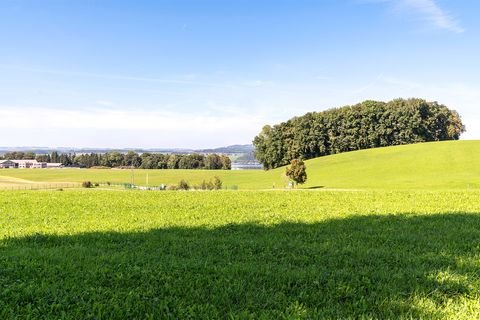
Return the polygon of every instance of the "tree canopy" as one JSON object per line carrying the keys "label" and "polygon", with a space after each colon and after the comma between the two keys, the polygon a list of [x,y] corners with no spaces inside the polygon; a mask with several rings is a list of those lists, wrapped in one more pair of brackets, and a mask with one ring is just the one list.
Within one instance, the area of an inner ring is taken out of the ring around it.
{"label": "tree canopy", "polygon": [[107,167],[111,168],[120,167],[131,167],[145,169],[196,169],[219,170],[231,170],[231,160],[227,155],[219,154],[200,154],[196,153],[188,154],[172,154],[150,153],[146,152],[141,154],[131,151],[124,153],[113,151],[108,153],[62,154],[56,153],[36,155],[31,152],[10,152],[5,154],[2,158],[8,160],[35,159],[40,162],[56,162],[61,163],[66,166],[78,166],[87,168],[94,167]]}
{"label": "tree canopy", "polygon": [[256,157],[266,170],[289,164],[293,159],[307,159],[344,152],[372,148],[432,141],[453,140],[458,140],[465,128],[458,113],[436,102],[428,102],[422,99],[397,99],[389,102],[373,101],[369,100],[352,106],[331,109],[321,112],[311,112],[306,114],[272,126],[266,125],[253,141]]}
{"label": "tree canopy", "polygon": [[286,175],[298,185],[299,184],[303,184],[306,182],[307,178],[306,167],[303,161],[299,159],[293,159],[290,166],[286,168]]}

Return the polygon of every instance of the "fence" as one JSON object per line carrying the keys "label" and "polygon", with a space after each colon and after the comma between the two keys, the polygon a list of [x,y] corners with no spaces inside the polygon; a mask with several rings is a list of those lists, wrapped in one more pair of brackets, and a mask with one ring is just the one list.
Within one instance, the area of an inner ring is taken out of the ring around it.
{"label": "fence", "polygon": [[[47,190],[71,188],[82,188],[82,183],[40,183],[38,184],[20,184],[0,185],[0,191],[9,190]],[[133,185],[126,183],[93,183],[92,181],[92,185],[96,187],[105,187],[110,188],[115,187],[124,189],[145,190],[166,190],[168,185],[154,186],[149,187]],[[238,185],[233,185],[231,186],[223,186],[222,189],[225,190],[238,190]],[[200,189],[197,187],[193,187],[190,189]]]}
{"label": "fence", "polygon": [[[164,184],[151,186],[133,185],[129,183],[119,183],[103,182],[91,183],[95,186],[111,188],[114,187],[133,190],[139,190],[158,191],[169,190],[168,185]],[[232,185],[228,186],[224,184],[221,189],[224,190],[237,190],[239,189],[237,185]],[[201,190],[201,187],[193,185],[188,189],[193,190]],[[169,185],[171,186],[177,186],[175,185]],[[175,189],[170,189],[173,190]],[[202,189],[205,190],[207,189]]]}
{"label": "fence", "polygon": [[77,188],[81,187],[81,183],[43,183],[41,184],[32,184],[10,185],[3,185],[5,186],[0,185],[0,190],[39,190],[56,189],[73,188]]}
{"label": "fence", "polygon": [[119,183],[99,182],[101,183],[94,183],[95,187],[98,184],[98,186],[103,187],[120,187],[126,189],[148,190],[165,190],[166,186],[167,185],[155,186],[148,186],[150,187],[145,186],[133,185],[129,183]]}

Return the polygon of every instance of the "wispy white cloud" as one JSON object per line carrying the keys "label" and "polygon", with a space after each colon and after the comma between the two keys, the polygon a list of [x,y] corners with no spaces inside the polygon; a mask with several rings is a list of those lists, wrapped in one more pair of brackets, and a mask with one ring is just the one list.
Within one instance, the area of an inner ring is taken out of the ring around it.
{"label": "wispy white cloud", "polygon": [[0,106],[0,117],[4,128],[66,129],[70,128],[85,129],[116,129],[135,130],[144,129],[158,131],[178,130],[180,126],[186,131],[199,132],[217,132],[234,127],[251,127],[254,123],[257,129],[262,123],[256,118],[246,114],[238,114],[234,117],[227,117],[220,115],[185,114],[165,111],[117,110],[105,108],[78,110],[67,110],[38,107],[21,108],[9,106]]}
{"label": "wispy white cloud", "polygon": [[446,10],[440,6],[436,0],[362,0],[359,2],[380,3],[387,3],[395,7],[399,11],[403,13],[407,12],[415,14],[422,20],[428,24],[436,28],[456,33],[462,33],[466,31],[455,18]]}
{"label": "wispy white cloud", "polygon": [[154,147],[210,147],[236,143],[249,143],[266,121],[261,115],[239,114],[233,115],[201,113],[183,113],[163,111],[127,110],[117,110],[105,107],[76,110],[66,110],[41,107],[0,106],[0,119],[2,119],[1,135],[10,136],[15,132],[14,138],[11,142],[6,141],[2,144],[24,145],[28,144],[47,145],[106,146],[111,145],[117,147],[127,146]]}
{"label": "wispy white cloud", "polygon": [[219,87],[221,88],[234,86],[227,83],[218,81],[218,82],[209,81],[202,79],[197,75],[188,74],[184,76],[173,78],[163,78],[140,76],[120,74],[114,74],[90,72],[65,70],[61,70],[44,68],[33,68],[14,65],[0,64],[0,68],[9,70],[33,73],[54,75],[59,76],[74,77],[93,78],[109,80],[129,81],[149,83],[153,83],[177,85],[191,86],[208,87]]}
{"label": "wispy white cloud", "polygon": [[114,103],[112,101],[108,100],[99,100],[95,101],[95,103],[96,105],[109,107],[114,106]]}
{"label": "wispy white cloud", "polygon": [[350,99],[353,103],[368,99],[381,100],[386,101],[401,97],[405,98],[414,97],[423,98],[430,101],[437,101],[459,112],[462,117],[462,121],[466,125],[467,131],[462,137],[462,139],[480,139],[480,111],[477,106],[477,103],[480,99],[479,84],[451,81],[436,83],[431,82],[426,79],[412,79],[380,74],[359,89],[346,90],[343,95]]}
{"label": "wispy white cloud", "polygon": [[433,0],[401,0],[402,5],[414,10],[421,14],[424,20],[425,20],[436,27],[440,29],[446,30],[457,33],[463,33],[465,30],[460,25],[448,12],[443,9]]}

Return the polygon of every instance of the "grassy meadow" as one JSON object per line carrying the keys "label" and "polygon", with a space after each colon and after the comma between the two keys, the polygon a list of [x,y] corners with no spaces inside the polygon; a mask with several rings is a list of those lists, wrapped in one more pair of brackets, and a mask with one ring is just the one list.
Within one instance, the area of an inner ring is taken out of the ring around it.
{"label": "grassy meadow", "polygon": [[[480,189],[480,141],[449,141],[443,142],[428,143],[363,150],[323,157],[306,161],[308,180],[302,188],[399,190],[412,189],[424,190]],[[135,184],[146,185],[147,177],[149,185],[176,184],[182,179],[198,186],[204,180],[209,180],[216,176],[220,177],[225,186],[246,190],[256,190],[277,188],[283,188],[289,183],[285,176],[285,167],[268,171],[177,170],[134,170]],[[0,189],[2,185],[2,179],[15,179],[29,183],[41,182],[52,183],[80,183],[84,181],[122,183],[130,183],[132,170],[100,169],[56,169],[18,170],[6,169],[0,171]]]}
{"label": "grassy meadow", "polygon": [[472,319],[480,313],[480,191],[398,192],[363,191],[351,192],[280,191],[144,192],[135,191],[67,190],[63,191],[0,191],[0,318],[113,319],[246,318],[285,319],[339,318],[443,318]]}
{"label": "grassy meadow", "polygon": [[[284,190],[284,168],[268,171],[135,170],[135,183],[142,185],[148,172],[149,184],[175,184],[183,178],[194,185],[218,175],[226,186],[238,185],[239,191],[140,191],[88,189],[25,191],[0,191],[0,319],[358,319],[418,319],[473,319],[480,313],[480,141],[456,141],[374,149],[335,155],[307,161],[308,183],[300,190]],[[130,170],[65,169],[55,170],[9,170],[0,170],[0,187],[84,181],[130,183]]]}

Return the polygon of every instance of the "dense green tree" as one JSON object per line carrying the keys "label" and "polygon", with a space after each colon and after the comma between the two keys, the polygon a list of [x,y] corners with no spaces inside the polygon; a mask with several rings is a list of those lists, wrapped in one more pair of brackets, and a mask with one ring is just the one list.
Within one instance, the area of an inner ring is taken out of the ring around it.
{"label": "dense green tree", "polygon": [[333,109],[321,112],[311,112],[299,117],[295,117],[285,122],[271,126],[264,126],[259,134],[254,138],[255,156],[267,170],[289,164],[291,160],[299,158],[308,159],[321,156],[356,150],[431,141],[452,140],[457,140],[465,130],[458,113],[436,102],[430,102],[420,99],[397,99],[389,102],[365,101],[356,105]]}
{"label": "dense green tree", "polygon": [[157,154],[153,157],[156,159],[157,165],[156,169],[167,169],[168,155],[161,154]]}
{"label": "dense green tree", "polygon": [[41,155],[36,155],[35,159],[39,162],[51,162],[51,158],[49,154],[43,154]]}
{"label": "dense green tree", "polygon": [[141,164],[139,167],[143,169],[153,169],[157,167],[157,163],[155,158],[154,157],[151,153],[142,153],[140,157]]}
{"label": "dense green tree", "polygon": [[63,164],[65,166],[69,166],[73,164],[73,156],[70,154],[60,154],[58,160],[59,160],[58,162]]}
{"label": "dense green tree", "polygon": [[124,161],[124,157],[120,152],[114,151],[106,153],[102,159],[101,164],[102,166],[111,167],[119,167],[123,165]]}
{"label": "dense green tree", "polygon": [[180,157],[174,154],[172,154],[168,157],[167,164],[167,168],[170,169],[178,169],[179,167],[179,165]]}
{"label": "dense green tree", "polygon": [[295,182],[296,185],[305,183],[307,179],[306,167],[303,161],[299,159],[293,159],[290,166],[286,167],[286,174],[291,180]]}
{"label": "dense green tree", "polygon": [[23,152],[7,152],[6,154],[5,152],[4,158],[8,160],[19,160],[28,159],[30,158],[25,158],[25,155],[27,155]]}
{"label": "dense green tree", "polygon": [[51,160],[53,163],[57,163],[61,162],[59,160],[59,156],[58,152],[55,151],[51,153]]}
{"label": "dense green tree", "polygon": [[222,167],[222,159],[219,155],[215,154],[208,154],[205,159],[205,168],[208,169],[221,169]]}
{"label": "dense green tree", "polygon": [[24,155],[23,159],[27,160],[31,160],[35,159],[35,153],[33,152],[26,152]]}
{"label": "dense green tree", "polygon": [[76,166],[88,168],[102,166],[111,168],[118,167],[130,167],[146,169],[192,169],[231,170],[231,162],[229,157],[225,155],[212,154],[206,155],[196,153],[188,154],[173,154],[143,153],[140,155],[134,151],[130,151],[124,154],[116,151],[103,154],[96,153],[86,154],[68,154],[55,152],[45,155],[35,155],[31,153],[17,152],[9,152],[4,155],[4,159],[36,159],[40,162],[55,162],[64,164],[66,166]]}
{"label": "dense green tree", "polygon": [[194,153],[187,156],[190,160],[191,165],[191,169],[200,169],[205,168],[205,156],[197,153]]}
{"label": "dense green tree", "polygon": [[140,156],[135,152],[134,151],[130,151],[126,153],[128,154],[123,155],[123,160],[122,162],[123,166],[136,167],[140,167],[142,160]]}
{"label": "dense green tree", "polygon": [[221,168],[215,168],[218,169],[227,170],[231,170],[231,160],[228,156],[224,155],[221,155],[221,164],[222,164]]}

